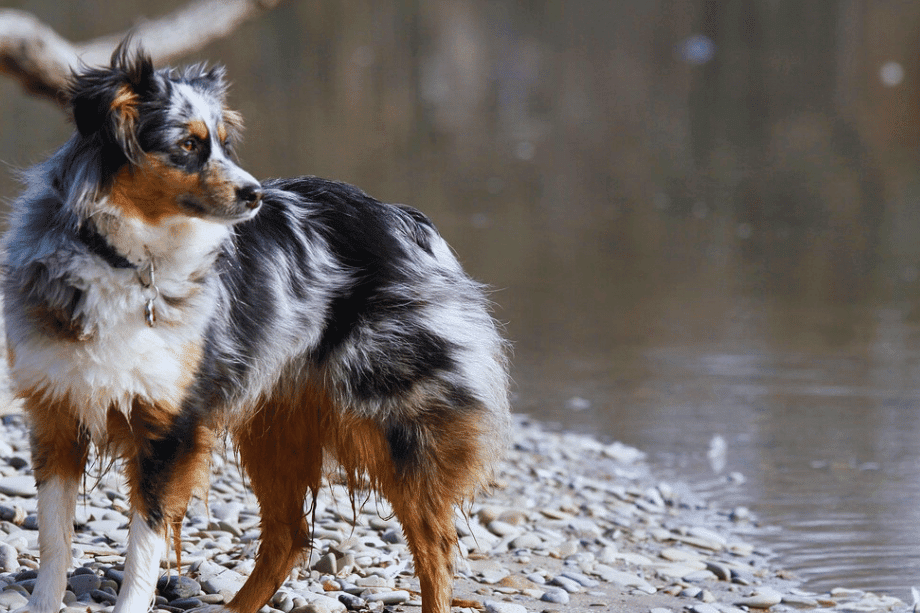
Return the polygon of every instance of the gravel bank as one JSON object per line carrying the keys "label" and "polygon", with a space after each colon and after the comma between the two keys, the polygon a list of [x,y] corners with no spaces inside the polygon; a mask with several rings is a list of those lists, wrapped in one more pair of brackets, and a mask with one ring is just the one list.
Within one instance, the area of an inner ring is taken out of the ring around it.
{"label": "gravel bank", "polygon": [[[743,538],[751,531],[750,517],[743,508],[725,512],[704,502],[684,485],[656,480],[640,452],[617,443],[607,445],[587,436],[552,432],[519,416],[515,425],[515,447],[503,463],[495,490],[472,505],[469,520],[458,516],[462,555],[455,584],[455,611],[486,611],[498,613],[620,611],[642,613],[727,613],[756,610],[909,611],[910,606],[894,598],[841,588],[824,595],[801,591],[795,578],[770,566],[766,555]],[[263,613],[338,613],[348,611],[419,611],[418,581],[412,574],[412,562],[398,526],[385,501],[370,496],[355,512],[342,486],[325,487],[317,502],[314,549],[309,560],[294,572]],[[241,478],[231,453],[216,459],[208,504],[196,501],[190,509],[183,533],[182,576],[176,576],[176,557],[165,560],[155,610],[174,613],[226,601],[251,572],[258,541],[258,505]],[[68,613],[109,611],[120,584],[129,511],[119,475],[112,471],[87,480],[87,490],[78,503],[74,545],[75,567],[65,600]],[[38,554],[34,494],[26,432],[20,415],[3,416],[0,434],[0,612],[22,607],[33,585]]]}

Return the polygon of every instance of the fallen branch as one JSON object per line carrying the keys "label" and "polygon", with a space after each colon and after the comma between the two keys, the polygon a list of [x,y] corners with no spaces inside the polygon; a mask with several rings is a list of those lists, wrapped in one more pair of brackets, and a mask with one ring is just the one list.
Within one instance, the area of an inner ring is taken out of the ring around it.
{"label": "fallen branch", "polygon": [[[107,63],[114,48],[129,32],[105,36],[82,43],[71,43],[30,13],[12,9],[0,9],[0,72],[17,80],[26,91],[36,96],[53,100],[62,105],[67,102],[64,92],[69,76],[82,65],[98,65]],[[280,0],[197,0],[163,17],[152,20],[142,20],[129,31],[135,40],[143,45],[156,63],[168,63],[203,47],[212,41],[228,35],[238,28],[243,22],[266,10],[273,8]]]}

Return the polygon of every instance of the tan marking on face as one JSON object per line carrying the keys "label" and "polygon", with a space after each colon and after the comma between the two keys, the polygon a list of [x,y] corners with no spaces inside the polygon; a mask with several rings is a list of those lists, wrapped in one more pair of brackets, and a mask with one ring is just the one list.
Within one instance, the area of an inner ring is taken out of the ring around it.
{"label": "tan marking on face", "polygon": [[199,119],[197,119],[189,122],[187,126],[190,135],[203,141],[209,140],[209,131],[205,122]]}
{"label": "tan marking on face", "polygon": [[177,202],[179,196],[197,190],[198,177],[169,167],[155,157],[148,154],[142,166],[126,165],[118,172],[113,182],[110,197],[111,202],[121,208],[127,216],[141,218],[150,223],[157,223],[167,216],[179,214],[181,210]]}
{"label": "tan marking on face", "polygon": [[221,122],[217,127],[217,135],[220,142],[223,143],[225,142],[228,135],[227,127],[225,123]]}
{"label": "tan marking on face", "polygon": [[156,225],[166,217],[178,215],[195,216],[179,204],[180,197],[190,197],[206,205],[212,205],[215,214],[220,215],[222,206],[228,206],[236,201],[235,185],[220,172],[215,171],[209,162],[200,173],[189,173],[173,166],[157,155],[148,153],[138,167],[127,163],[117,174],[113,182],[109,198],[110,202],[121,208],[125,215]]}

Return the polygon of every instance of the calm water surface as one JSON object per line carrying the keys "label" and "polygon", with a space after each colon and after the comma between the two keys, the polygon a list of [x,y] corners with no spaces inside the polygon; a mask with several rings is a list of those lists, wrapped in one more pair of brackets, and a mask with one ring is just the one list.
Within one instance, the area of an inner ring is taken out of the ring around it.
{"label": "calm water surface", "polygon": [[[519,409],[567,427],[621,440],[647,451],[666,474],[698,484],[719,504],[751,507],[766,528],[756,538],[778,554],[778,563],[803,577],[814,591],[846,586],[893,594],[910,601],[909,589],[920,572],[920,360],[920,325],[916,300],[879,290],[894,273],[881,264],[869,272],[870,283],[845,273],[840,277],[847,292],[858,286],[873,288],[845,303],[820,291],[764,292],[763,277],[774,283],[794,285],[795,266],[765,276],[731,265],[725,253],[699,256],[699,246],[670,244],[667,257],[656,254],[601,268],[591,236],[598,228],[583,233],[567,247],[578,273],[570,260],[556,271],[552,265],[525,290],[513,286],[498,294],[518,340],[515,361]],[[714,467],[707,454],[716,435],[725,442],[724,465]],[[536,299],[544,293],[555,294],[556,302]],[[734,472],[745,476],[741,484],[727,478]],[[537,315],[531,314],[537,302],[543,307]]]}
{"label": "calm water surface", "polygon": [[[767,528],[756,537],[779,555],[779,563],[801,575],[815,591],[845,586],[890,593],[909,600],[909,588],[920,570],[920,540],[918,424],[918,327],[902,309],[881,308],[867,314],[876,321],[854,321],[854,313],[800,312],[800,325],[840,325],[868,338],[837,345],[809,343],[806,347],[792,338],[775,336],[742,342],[680,343],[633,347],[611,347],[608,354],[561,356],[557,362],[519,364],[520,405],[549,420],[569,427],[613,437],[645,449],[666,474],[696,483],[719,504],[749,506]],[[724,464],[717,473],[706,454],[716,434],[726,442]],[[739,484],[726,478],[733,471],[745,476]]]}

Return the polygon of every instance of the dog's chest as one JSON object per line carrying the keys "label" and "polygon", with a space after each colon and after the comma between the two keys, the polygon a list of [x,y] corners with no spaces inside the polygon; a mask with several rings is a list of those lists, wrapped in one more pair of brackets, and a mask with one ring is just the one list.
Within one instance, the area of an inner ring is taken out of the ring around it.
{"label": "dog's chest", "polygon": [[[74,313],[80,332],[76,337],[57,337],[40,332],[28,318],[20,323],[24,333],[11,337],[11,375],[18,392],[32,393],[39,390],[54,397],[67,399],[96,438],[104,433],[106,412],[111,408],[128,412],[136,398],[178,411],[188,387],[194,378],[201,355],[206,328],[215,308],[216,290],[213,283],[178,283],[161,274],[157,293],[140,283],[134,271],[105,271],[96,277],[75,279],[82,294]],[[154,326],[150,326],[145,316],[145,305],[152,297],[157,318]]]}

